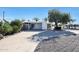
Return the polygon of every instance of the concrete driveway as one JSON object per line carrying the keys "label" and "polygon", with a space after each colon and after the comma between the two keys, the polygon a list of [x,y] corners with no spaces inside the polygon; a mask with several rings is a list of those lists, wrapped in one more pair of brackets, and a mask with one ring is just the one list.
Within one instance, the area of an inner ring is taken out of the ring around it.
{"label": "concrete driveway", "polygon": [[36,32],[32,31],[34,32],[28,31],[30,32],[26,31],[28,32],[21,32],[7,37],[1,40],[0,41],[0,52],[30,52],[34,51],[34,50],[38,44],[40,42],[33,42],[30,37],[33,35],[38,34],[36,33],[40,33],[41,32]]}

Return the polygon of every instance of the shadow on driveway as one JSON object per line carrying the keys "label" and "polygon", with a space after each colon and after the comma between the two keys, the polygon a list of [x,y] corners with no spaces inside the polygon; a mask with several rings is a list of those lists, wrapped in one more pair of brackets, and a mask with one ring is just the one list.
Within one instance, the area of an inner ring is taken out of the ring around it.
{"label": "shadow on driveway", "polygon": [[[52,30],[50,31],[44,31],[34,35],[32,37],[33,40],[41,41],[45,39],[58,38],[59,38],[63,36],[67,36],[76,35],[75,33],[68,31],[63,30],[59,31]],[[34,37],[39,37],[37,38],[36,38]],[[41,39],[37,39],[39,38],[40,38]]]}

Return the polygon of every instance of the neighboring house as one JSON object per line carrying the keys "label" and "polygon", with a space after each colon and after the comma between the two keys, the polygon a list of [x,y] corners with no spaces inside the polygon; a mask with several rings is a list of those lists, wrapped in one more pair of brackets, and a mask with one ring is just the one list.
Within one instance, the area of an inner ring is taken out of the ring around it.
{"label": "neighboring house", "polygon": [[79,31],[79,24],[67,24],[66,26],[65,24],[65,29],[78,29]]}

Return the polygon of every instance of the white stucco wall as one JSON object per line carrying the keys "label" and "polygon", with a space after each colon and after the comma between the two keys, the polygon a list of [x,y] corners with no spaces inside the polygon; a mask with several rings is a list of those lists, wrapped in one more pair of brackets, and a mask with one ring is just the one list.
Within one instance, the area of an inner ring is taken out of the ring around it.
{"label": "white stucco wall", "polygon": [[43,30],[47,30],[47,23],[48,22],[44,21],[42,23],[42,28]]}

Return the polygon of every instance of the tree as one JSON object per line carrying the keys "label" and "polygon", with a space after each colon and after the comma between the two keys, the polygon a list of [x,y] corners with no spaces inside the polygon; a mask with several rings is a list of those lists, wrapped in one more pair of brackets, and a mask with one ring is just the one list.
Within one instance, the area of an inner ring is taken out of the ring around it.
{"label": "tree", "polygon": [[48,18],[49,22],[55,22],[55,27],[58,27],[58,23],[59,23],[61,19],[61,15],[60,11],[53,9],[54,10],[49,10],[48,14]]}
{"label": "tree", "polygon": [[36,17],[32,20],[35,20],[36,22],[40,19]]}
{"label": "tree", "polygon": [[72,19],[71,18],[70,14],[66,13],[62,13],[61,24],[62,24],[62,28],[64,28],[64,25],[71,22],[72,22],[76,21]]}
{"label": "tree", "polygon": [[49,22],[54,22],[55,24],[55,28],[59,27],[58,26],[58,23],[64,24],[68,24],[66,23],[73,21],[73,18],[72,20],[70,14],[66,13],[63,13],[59,11],[54,9],[55,10],[49,10],[48,15]]}
{"label": "tree", "polygon": [[66,13],[64,13],[62,14],[61,23],[63,24],[67,24],[67,23],[72,21],[73,23],[73,18],[72,20],[70,14]]}

